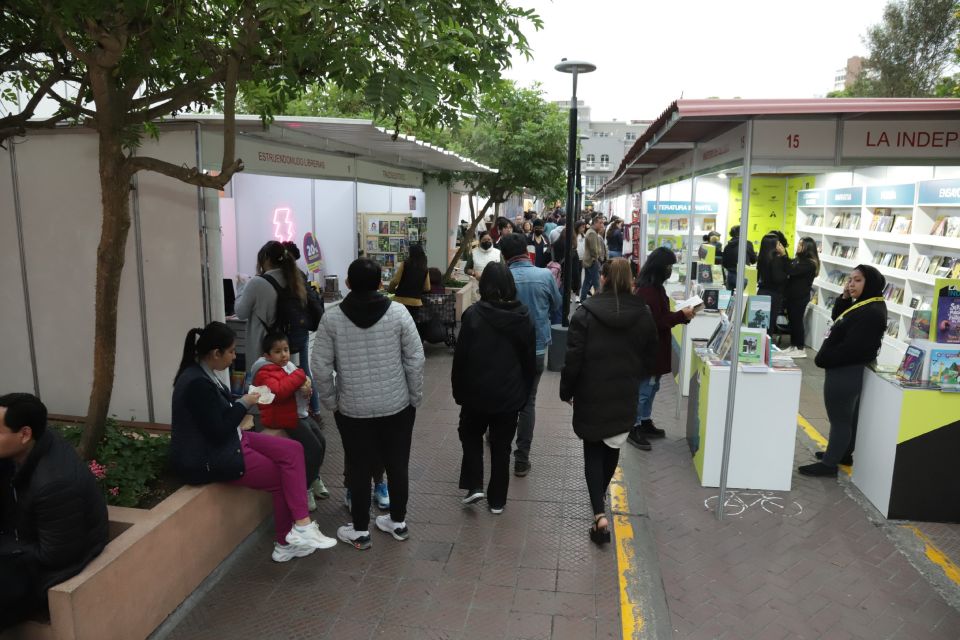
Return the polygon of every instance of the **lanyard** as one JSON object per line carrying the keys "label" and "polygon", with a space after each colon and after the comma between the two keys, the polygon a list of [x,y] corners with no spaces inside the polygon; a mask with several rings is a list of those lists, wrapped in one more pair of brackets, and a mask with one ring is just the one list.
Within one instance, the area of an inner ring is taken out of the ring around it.
{"label": "lanyard", "polygon": [[880,301],[884,301],[884,298],[881,296],[877,296],[872,298],[858,302],[853,305],[840,314],[834,322],[835,323],[840,321],[845,315],[854,310],[870,303]]}

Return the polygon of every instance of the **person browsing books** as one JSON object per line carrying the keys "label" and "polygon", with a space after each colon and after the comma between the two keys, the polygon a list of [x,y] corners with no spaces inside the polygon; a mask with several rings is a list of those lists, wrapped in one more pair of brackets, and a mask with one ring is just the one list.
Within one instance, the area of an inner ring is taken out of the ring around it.
{"label": "person browsing books", "polygon": [[851,464],[855,441],[864,368],[876,359],[886,329],[887,312],[882,293],[886,283],[883,275],[871,265],[856,266],[845,284],[842,296],[836,300],[832,313],[833,323],[815,359],[815,364],[825,370],[824,399],[830,427],[827,449],[817,462],[799,467],[799,473],[810,476],[837,476],[837,464]]}
{"label": "person browsing books", "polygon": [[761,241],[760,251],[757,265],[758,279],[758,295],[768,295],[771,301],[770,308],[770,317],[767,329],[768,335],[773,336],[777,319],[783,308],[784,294],[790,262],[784,246],[776,233],[771,232],[765,235]]}
{"label": "person browsing books", "polygon": [[811,296],[813,282],[820,270],[820,262],[816,243],[811,237],[805,237],[801,239],[795,259],[789,263],[785,293],[785,307],[789,320],[791,343],[789,348],[785,350],[783,354],[795,358],[803,358],[807,356],[804,350],[805,338],[804,315]]}

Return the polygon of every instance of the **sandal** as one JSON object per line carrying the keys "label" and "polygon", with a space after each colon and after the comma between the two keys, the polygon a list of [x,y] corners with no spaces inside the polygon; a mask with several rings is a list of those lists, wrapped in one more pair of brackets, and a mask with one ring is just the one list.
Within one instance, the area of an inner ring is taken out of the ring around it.
{"label": "sandal", "polygon": [[606,515],[597,515],[594,524],[589,530],[590,538],[595,544],[600,545],[610,543],[611,539],[608,521],[602,528],[599,524],[601,520],[607,521]]}

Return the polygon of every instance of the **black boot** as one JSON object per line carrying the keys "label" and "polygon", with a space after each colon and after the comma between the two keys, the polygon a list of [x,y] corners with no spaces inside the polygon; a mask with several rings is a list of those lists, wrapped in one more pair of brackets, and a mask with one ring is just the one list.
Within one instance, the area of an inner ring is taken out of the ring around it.
{"label": "black boot", "polygon": [[656,428],[651,418],[645,420],[641,420],[640,424],[635,426],[635,429],[643,436],[649,438],[660,438],[665,437],[665,430]]}
{"label": "black boot", "polygon": [[635,426],[629,433],[627,440],[630,444],[642,450],[648,451],[652,449],[651,445],[641,433],[639,427]]}
{"label": "black boot", "polygon": [[[839,462],[839,464],[848,466],[852,466],[853,462],[852,453],[847,453]],[[815,456],[817,460],[822,460],[825,452],[821,451],[815,452]]]}

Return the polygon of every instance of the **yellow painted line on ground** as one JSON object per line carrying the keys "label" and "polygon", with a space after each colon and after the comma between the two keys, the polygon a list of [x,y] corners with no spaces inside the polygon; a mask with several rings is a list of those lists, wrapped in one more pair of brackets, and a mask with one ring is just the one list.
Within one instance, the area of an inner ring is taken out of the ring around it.
{"label": "yellow painted line on ground", "polygon": [[[797,418],[799,427],[803,430],[810,439],[813,440],[820,450],[826,450],[828,441],[810,422],[805,419],[802,415],[798,414]],[[839,465],[840,469],[849,476],[852,474],[852,466],[844,465]]]}
{"label": "yellow painted line on ground", "polygon": [[911,525],[900,525],[913,532],[925,546],[925,554],[930,561],[939,566],[950,580],[957,585],[960,585],[960,566],[951,561],[951,559],[936,546],[930,538],[915,526]]}
{"label": "yellow painted line on ground", "polygon": [[613,525],[617,555],[620,592],[622,635],[623,640],[632,640],[637,637],[644,625],[644,618],[639,605],[632,600],[628,588],[628,579],[635,561],[635,554],[632,545],[634,538],[634,531],[629,519],[629,507],[623,480],[622,469],[618,466],[610,486],[612,512],[618,514],[613,517]]}

